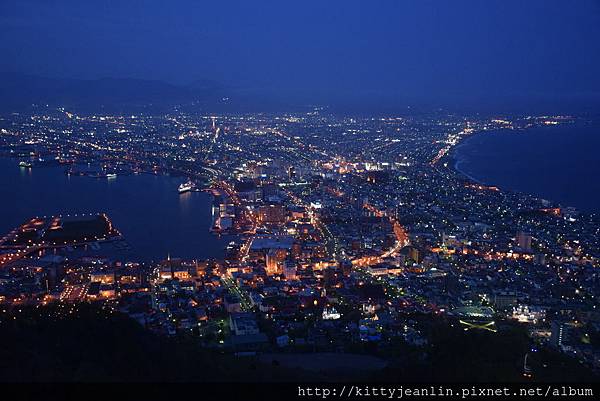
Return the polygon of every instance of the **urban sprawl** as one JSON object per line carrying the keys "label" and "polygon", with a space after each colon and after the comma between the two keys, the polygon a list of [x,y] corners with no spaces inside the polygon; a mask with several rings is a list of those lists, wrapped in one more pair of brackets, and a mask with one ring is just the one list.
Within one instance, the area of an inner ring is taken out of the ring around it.
{"label": "urban sprawl", "polygon": [[[523,130],[537,126],[573,123],[577,118],[565,116],[515,116],[487,117],[444,114],[385,118],[339,117],[320,107],[304,113],[194,115],[176,111],[165,115],[79,115],[63,109],[43,109],[37,113],[7,115],[0,119],[0,152],[14,160],[15,168],[32,169],[63,165],[66,174],[102,179],[138,174],[168,174],[182,179],[178,197],[195,190],[208,191],[213,198],[211,232],[232,239],[220,260],[184,260],[173,254],[154,262],[124,260],[103,250],[127,249],[127,236],[107,214],[34,216],[0,239],[0,311],[13,317],[22,307],[59,303],[69,307],[84,302],[99,303],[129,315],[147,329],[164,336],[195,337],[201,346],[242,355],[266,351],[291,352],[313,351],[350,352],[365,344],[382,347],[398,340],[418,350],[431,346],[427,321],[436,320],[471,331],[483,331],[501,335],[504,329],[518,324],[527,328],[532,353],[545,346],[577,359],[594,370],[600,368],[600,351],[589,339],[600,331],[599,293],[600,219],[571,207],[475,182],[455,170],[454,150],[465,138],[492,130]],[[522,376],[534,375],[524,359]]]}

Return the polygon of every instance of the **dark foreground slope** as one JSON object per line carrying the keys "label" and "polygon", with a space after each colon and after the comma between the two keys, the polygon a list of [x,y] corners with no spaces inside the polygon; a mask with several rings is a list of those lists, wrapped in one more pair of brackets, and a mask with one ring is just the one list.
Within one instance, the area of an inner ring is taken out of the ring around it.
{"label": "dark foreground slope", "polygon": [[[413,348],[398,340],[378,345],[364,344],[348,352],[374,355],[387,360],[387,366],[379,370],[336,369],[332,366],[309,370],[286,365],[283,357],[268,363],[254,357],[239,357],[201,348],[194,338],[173,339],[157,336],[127,316],[104,306],[84,304],[77,305],[56,304],[43,307],[0,312],[0,382],[95,382],[99,381],[150,382],[172,382],[191,381],[195,382],[240,381],[254,382],[269,381],[295,383],[317,381],[381,381],[391,383],[428,382],[529,382],[522,377],[523,357],[532,347],[524,330],[518,327],[505,329],[502,333],[468,332],[442,321],[430,321],[430,345],[423,348]],[[535,375],[535,381],[563,382],[568,381],[591,382],[598,380],[590,370],[571,359],[549,350],[541,350],[530,354],[529,363]]]}
{"label": "dark foreground slope", "polygon": [[0,375],[2,381],[202,381],[277,379],[279,373],[270,367],[258,369],[253,362],[203,350],[190,340],[174,340],[156,336],[128,317],[108,309],[89,305],[72,306],[66,305],[55,305],[44,308],[24,310],[11,316],[5,312],[0,325]]}

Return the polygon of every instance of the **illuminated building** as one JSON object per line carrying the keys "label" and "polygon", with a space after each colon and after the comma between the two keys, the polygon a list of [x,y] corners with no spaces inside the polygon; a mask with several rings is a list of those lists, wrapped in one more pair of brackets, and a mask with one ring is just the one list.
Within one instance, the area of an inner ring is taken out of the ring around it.
{"label": "illuminated building", "polygon": [[105,284],[113,284],[115,281],[115,276],[114,272],[102,271],[98,271],[90,273],[90,281],[93,282],[99,282]]}
{"label": "illuminated building", "polygon": [[270,249],[266,256],[266,270],[268,275],[274,275],[282,273],[282,263],[285,259],[287,255],[287,251],[284,249]]}
{"label": "illuminated building", "polygon": [[558,348],[562,347],[567,342],[569,333],[569,329],[568,325],[564,322],[560,321],[553,321],[551,325],[551,331],[550,344]]}
{"label": "illuminated building", "polygon": [[326,307],[323,309],[322,316],[323,320],[336,320],[340,318],[341,314],[333,307],[330,308]]}
{"label": "illuminated building", "polygon": [[286,222],[286,210],[284,206],[280,205],[268,205],[259,207],[259,221],[264,224],[280,224]]}
{"label": "illuminated building", "polygon": [[519,305],[513,308],[512,318],[522,323],[530,323],[535,324],[545,319],[546,313],[545,309],[539,307],[523,305]]}

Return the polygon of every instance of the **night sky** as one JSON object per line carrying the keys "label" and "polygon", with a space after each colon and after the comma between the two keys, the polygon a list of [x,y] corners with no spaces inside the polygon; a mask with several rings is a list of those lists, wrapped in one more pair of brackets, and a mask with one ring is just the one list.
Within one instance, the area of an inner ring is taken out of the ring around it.
{"label": "night sky", "polygon": [[600,87],[600,1],[347,1],[82,1],[20,0],[0,3],[0,71],[19,72],[47,77],[92,79],[107,77],[154,79],[182,85],[198,80],[209,80],[245,93],[283,98],[317,101],[368,101],[385,99],[476,103],[493,99],[586,99],[599,97]]}

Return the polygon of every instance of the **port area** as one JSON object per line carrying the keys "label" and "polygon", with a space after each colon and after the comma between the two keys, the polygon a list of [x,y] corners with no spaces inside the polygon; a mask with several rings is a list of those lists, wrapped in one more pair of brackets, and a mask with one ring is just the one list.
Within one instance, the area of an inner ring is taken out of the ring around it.
{"label": "port area", "polygon": [[99,213],[97,214],[83,214],[35,217],[16,228],[0,239],[0,267],[33,254],[48,251],[55,251],[62,248],[91,247],[98,247],[100,243],[124,240],[122,234],[115,228],[106,214]]}
{"label": "port area", "polygon": [[212,222],[210,231],[217,234],[233,235],[254,234],[256,230],[256,217],[249,209],[240,207],[240,200],[234,189],[222,181],[216,181],[208,188],[204,190],[211,194],[213,199],[212,204]]}

